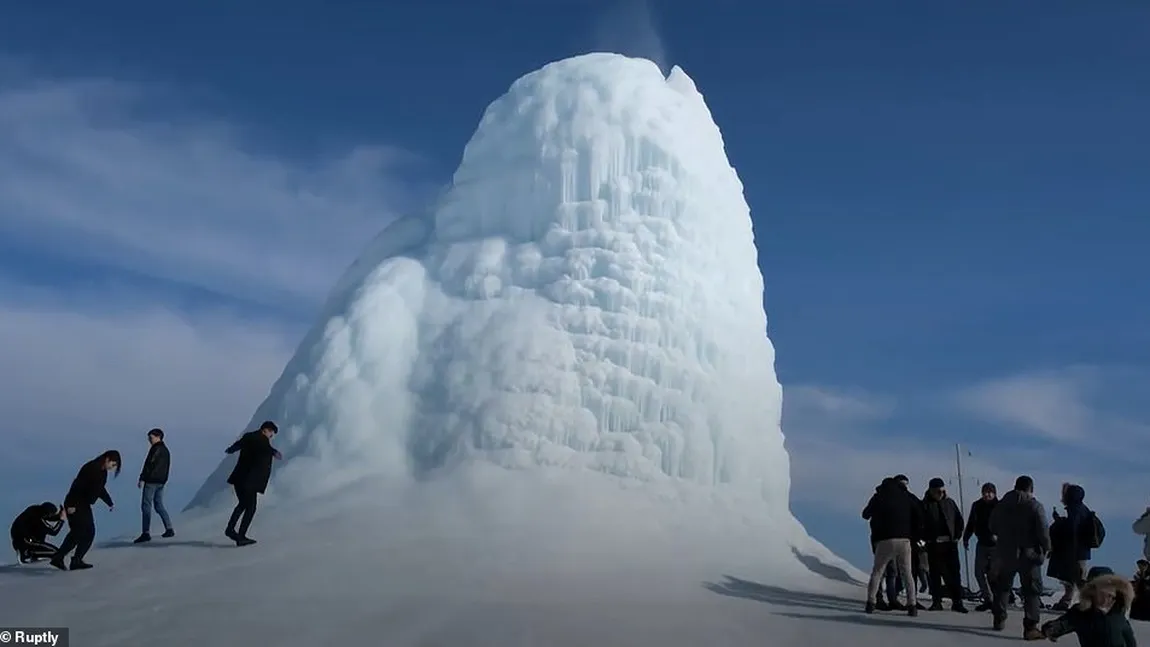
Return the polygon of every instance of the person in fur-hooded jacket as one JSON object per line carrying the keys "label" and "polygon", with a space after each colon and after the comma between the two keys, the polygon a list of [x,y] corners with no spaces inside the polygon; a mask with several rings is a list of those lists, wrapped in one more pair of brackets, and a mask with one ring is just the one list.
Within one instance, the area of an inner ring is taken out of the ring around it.
{"label": "person in fur-hooded jacket", "polygon": [[1063,635],[1073,633],[1077,635],[1081,647],[1138,647],[1128,616],[1134,595],[1132,583],[1105,567],[1090,568],[1086,582],[1079,592],[1079,602],[1058,618],[1042,625],[1041,630],[1044,636],[1052,641]]}

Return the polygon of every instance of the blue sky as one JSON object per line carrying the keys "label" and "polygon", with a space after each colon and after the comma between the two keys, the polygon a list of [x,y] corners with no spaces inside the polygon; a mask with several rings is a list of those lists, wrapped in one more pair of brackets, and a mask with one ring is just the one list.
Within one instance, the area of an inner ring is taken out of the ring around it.
{"label": "blue sky", "polygon": [[178,463],[169,497],[180,508],[269,388],[335,277],[387,219],[421,204],[447,180],[482,112],[515,78],[551,60],[592,50],[614,50],[683,66],[709,102],[751,203],[780,378],[786,390],[785,427],[794,465],[794,509],[815,535],[856,564],[870,556],[858,511],[881,476],[904,471],[916,481],[952,474],[955,441],[968,447],[966,487],[990,478],[1004,491],[1018,473],[1032,473],[1050,507],[1063,480],[1079,481],[1112,530],[1100,559],[1126,571],[1138,554],[1127,524],[1150,502],[1143,459],[1150,444],[1150,288],[1144,251],[1150,236],[1150,5],[1132,2],[730,2],[726,3],[466,2],[417,3],[202,3],[181,13],[146,2],[61,2],[10,7],[0,27],[0,353],[0,398],[10,455],[0,513],[61,496],[79,463],[111,445],[126,451],[128,473],[113,489],[122,507],[100,518],[104,531],[133,531],[137,522],[134,477],[148,427],[167,427]]}

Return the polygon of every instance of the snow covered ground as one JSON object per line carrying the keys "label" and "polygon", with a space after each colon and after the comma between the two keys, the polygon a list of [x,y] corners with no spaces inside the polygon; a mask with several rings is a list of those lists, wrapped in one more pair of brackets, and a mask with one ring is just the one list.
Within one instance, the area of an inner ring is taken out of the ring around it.
{"label": "snow covered ground", "polygon": [[[862,574],[831,562],[831,555],[773,562],[758,551],[774,531],[772,519],[735,514],[713,493],[677,491],[676,513],[670,514],[663,495],[602,475],[563,471],[533,473],[481,467],[475,473],[403,490],[376,481],[358,482],[336,496],[310,501],[281,501],[264,506],[252,530],[258,545],[237,549],[219,533],[226,511],[180,517],[177,538],[134,547],[128,537],[93,549],[90,572],[61,573],[43,564],[0,567],[0,625],[69,626],[76,646],[113,647],[156,644],[171,647],[266,645],[300,647],[321,645],[456,646],[771,646],[928,644],[940,646],[992,644],[1021,636],[1017,613],[1003,635],[988,630],[988,614],[923,613],[917,619],[898,614],[862,615],[863,588],[850,581]],[[1139,636],[1150,642],[1150,632],[1139,626]]]}

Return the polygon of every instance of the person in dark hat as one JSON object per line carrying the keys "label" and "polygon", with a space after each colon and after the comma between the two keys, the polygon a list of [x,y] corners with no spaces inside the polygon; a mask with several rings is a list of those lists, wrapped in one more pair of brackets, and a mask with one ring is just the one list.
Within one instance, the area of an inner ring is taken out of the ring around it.
{"label": "person in dark hat", "polygon": [[977,538],[974,562],[974,574],[978,585],[981,602],[975,610],[982,612],[991,610],[994,601],[988,578],[996,540],[989,528],[990,516],[998,502],[996,485],[988,482],[982,485],[980,498],[972,503],[963,535],[963,545],[965,550],[969,550],[969,543],[972,536]]}
{"label": "person in dark hat", "polygon": [[930,610],[943,610],[943,597],[949,597],[952,611],[963,613],[968,611],[963,602],[963,589],[960,577],[960,564],[958,544],[963,535],[964,525],[963,516],[956,502],[948,497],[944,480],[936,477],[930,480],[928,489],[923,499],[924,515],[924,528],[923,537],[926,541],[931,593],[933,600]]}
{"label": "person in dark hat", "polygon": [[[228,454],[239,452],[239,457],[226,483],[233,486],[238,502],[229,519],[225,535],[239,546],[245,546],[257,543],[247,535],[256,511],[258,495],[265,493],[271,475],[273,459],[277,460],[282,459],[282,454],[271,445],[271,440],[278,432],[278,426],[272,421],[265,421],[257,430],[246,433],[224,451]],[[237,533],[236,526],[238,521],[240,525]]]}
{"label": "person in dark hat", "polygon": [[10,531],[13,548],[17,551],[20,563],[29,563],[52,557],[59,548],[47,541],[47,536],[58,536],[63,526],[62,510],[50,501],[30,506],[18,515],[13,522]]}

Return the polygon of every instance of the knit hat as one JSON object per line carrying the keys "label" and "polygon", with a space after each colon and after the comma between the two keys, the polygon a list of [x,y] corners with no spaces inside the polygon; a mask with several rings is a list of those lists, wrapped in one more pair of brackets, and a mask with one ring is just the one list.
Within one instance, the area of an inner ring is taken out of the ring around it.
{"label": "knit hat", "polygon": [[940,489],[945,488],[945,482],[942,478],[936,477],[930,480],[928,486],[931,489]]}
{"label": "knit hat", "polygon": [[1114,574],[1114,572],[1111,568],[1103,566],[1096,566],[1089,569],[1086,579],[1088,581],[1101,577]]}

